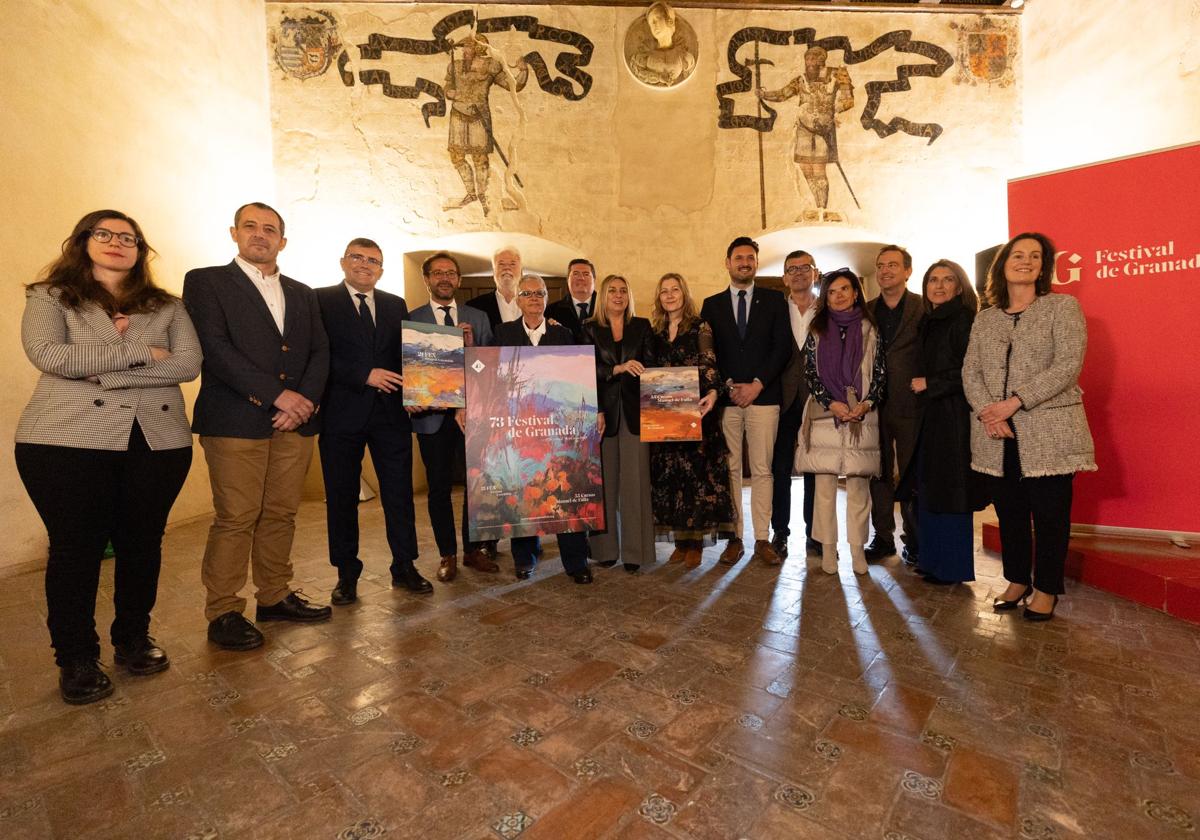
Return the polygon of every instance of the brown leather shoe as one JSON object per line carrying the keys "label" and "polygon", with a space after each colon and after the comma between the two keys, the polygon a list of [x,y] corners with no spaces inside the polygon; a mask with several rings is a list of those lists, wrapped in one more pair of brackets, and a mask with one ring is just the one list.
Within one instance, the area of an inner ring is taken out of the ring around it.
{"label": "brown leather shoe", "polygon": [[463,565],[481,572],[490,573],[495,573],[499,571],[499,567],[489,552],[485,549],[476,548],[468,550],[464,555],[463,561]]}
{"label": "brown leather shoe", "polygon": [[702,549],[698,546],[687,548],[682,561],[685,568],[692,569],[698,568],[701,564],[702,560]]}
{"label": "brown leather shoe", "polygon": [[719,563],[726,565],[735,565],[744,555],[744,545],[742,540],[735,538],[728,540],[726,547],[719,557]]}
{"label": "brown leather shoe", "polygon": [[668,563],[673,564],[684,562],[688,549],[678,543],[668,559]]}
{"label": "brown leather shoe", "polygon": [[457,555],[443,555],[441,559],[440,565],[436,575],[437,581],[447,583],[453,581],[457,575],[457,564],[458,560]]}
{"label": "brown leather shoe", "polygon": [[782,558],[769,541],[765,540],[757,540],[752,559],[759,560],[765,564],[771,566],[779,566],[782,562]]}

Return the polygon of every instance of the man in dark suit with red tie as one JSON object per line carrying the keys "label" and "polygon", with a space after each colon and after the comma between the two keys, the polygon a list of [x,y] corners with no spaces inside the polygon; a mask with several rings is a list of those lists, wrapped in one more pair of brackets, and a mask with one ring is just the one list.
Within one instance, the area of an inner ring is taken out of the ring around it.
{"label": "man in dark suit with red tie", "polygon": [[418,554],[412,484],[412,426],[402,401],[401,322],[409,317],[404,299],[375,288],[383,272],[383,255],[375,241],[358,237],[348,244],[341,260],[344,282],[316,291],[330,345],[330,379],[324,403],[324,424],[319,444],[326,495],[330,563],[338,570],[338,581],[330,599],[334,605],[347,605],[357,600],[357,582],[363,567],[359,556],[358,502],[364,450],[369,447],[377,476],[388,544],[391,552],[391,585],[419,593],[432,593],[432,585],[420,575],[414,564]]}
{"label": "man in dark suit with red tie", "polygon": [[582,323],[595,314],[595,284],[596,278],[594,266],[588,259],[576,258],[569,263],[567,271],[568,294],[546,308],[546,317],[566,327],[571,333],[575,344],[583,343],[582,332]]}

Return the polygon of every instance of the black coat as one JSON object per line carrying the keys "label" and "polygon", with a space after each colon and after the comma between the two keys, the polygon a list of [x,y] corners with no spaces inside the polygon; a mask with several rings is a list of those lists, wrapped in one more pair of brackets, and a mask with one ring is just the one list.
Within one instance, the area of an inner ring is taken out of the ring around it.
{"label": "black coat", "polygon": [[605,437],[616,436],[619,428],[618,411],[632,434],[640,434],[640,379],[628,373],[613,374],[613,367],[632,360],[647,364],[652,333],[650,322],[646,318],[634,317],[625,326],[622,340],[619,349],[613,338],[611,327],[603,327],[593,320],[586,321],[581,329],[584,343],[595,345],[597,376],[598,400],[605,417]]}
{"label": "black coat", "polygon": [[[523,318],[519,318],[512,321],[500,323],[495,329],[493,345],[498,346],[533,346],[523,325]],[[569,330],[563,326],[547,323],[546,330],[539,346],[572,345],[576,344]]]}
{"label": "black coat", "polygon": [[[577,343],[591,343],[584,340],[582,331],[583,324],[580,320],[579,315],[575,302],[568,291],[563,298],[547,306],[545,316],[556,321],[569,330]],[[589,317],[595,313],[596,300],[597,296],[594,290],[590,298],[588,307]]]}
{"label": "black coat", "polygon": [[975,313],[963,306],[960,295],[926,314],[918,329],[917,375],[925,377],[928,389],[919,395],[919,432],[917,454],[902,478],[897,493],[900,498],[909,498],[916,487],[918,459],[924,471],[924,506],[935,513],[963,513],[982,509],[987,503],[985,482],[971,468],[970,431],[971,409],[965,398],[962,385],[962,368]]}
{"label": "black coat", "polygon": [[[763,388],[754,405],[780,405],[783,401],[781,378],[792,357],[795,341],[791,331],[790,316],[785,296],[779,291],[756,285],[750,303],[745,338],[738,334],[729,288],[705,299],[700,316],[712,327],[717,363],[722,381],[747,384],[756,378],[762,382]],[[722,401],[725,405],[733,404],[728,396],[723,394]]]}

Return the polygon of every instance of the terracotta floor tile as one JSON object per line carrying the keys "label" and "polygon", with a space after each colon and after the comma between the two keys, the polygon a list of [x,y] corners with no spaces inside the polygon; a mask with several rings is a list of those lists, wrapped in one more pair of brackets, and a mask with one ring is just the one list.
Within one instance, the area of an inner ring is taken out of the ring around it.
{"label": "terracotta floor tile", "polygon": [[855,721],[842,716],[834,719],[822,734],[825,738],[862,754],[874,755],[899,766],[913,770],[923,775],[937,778],[942,775],[945,765],[945,757],[935,749],[922,743],[918,740],[886,731],[869,723]]}
{"label": "terracotta floor tile", "polygon": [[942,801],[975,818],[1002,826],[1012,825],[1017,815],[1019,779],[1017,767],[992,756],[967,748],[955,748],[951,757]]}
{"label": "terracotta floor tile", "polygon": [[510,742],[502,742],[495,747],[477,758],[471,766],[472,772],[502,791],[520,806],[521,810],[536,819],[547,813],[569,795],[570,783],[565,775],[531,751],[520,748]]}
{"label": "terracotta floor tile", "polygon": [[907,687],[900,684],[891,684],[884,690],[870,714],[871,721],[882,726],[894,729],[909,735],[918,736],[924,731],[926,722],[936,703],[936,697]]}
{"label": "terracotta floor tile", "polygon": [[637,808],[643,797],[639,789],[620,779],[602,779],[576,792],[544,817],[536,821],[522,836],[522,840],[589,840],[600,837],[617,825],[628,812]]}

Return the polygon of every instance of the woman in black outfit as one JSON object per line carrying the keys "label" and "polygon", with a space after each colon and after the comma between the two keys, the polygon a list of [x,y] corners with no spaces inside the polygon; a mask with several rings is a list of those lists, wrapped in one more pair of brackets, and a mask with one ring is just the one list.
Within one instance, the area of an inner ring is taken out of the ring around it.
{"label": "woman in black outfit", "polygon": [[102,555],[110,540],[117,554],[113,576],[115,617],[110,630],[115,662],[134,675],[148,675],[169,667],[168,657],[149,635],[150,613],[155,603],[165,523],[190,467],[192,438],[179,383],[198,377],[202,356],[195,330],[180,300],[154,284],[147,263],[152,252],[135,220],[117,210],[100,210],[82,217],[62,247],[62,255],[46,269],[43,278],[27,287],[22,329],[23,350],[42,375],[17,427],[15,458],[20,477],[49,534],[49,552],[45,575],[47,623],[60,672],[60,693],[68,704],[90,703],[112,694],[113,684],[98,665],[100,650],[94,617]]}
{"label": "woman in black outfit", "polygon": [[654,556],[654,541],[649,474],[649,448],[640,439],[640,376],[644,369],[651,333],[650,321],[634,316],[634,305],[625,277],[609,274],[600,284],[595,315],[583,324],[583,341],[596,347],[598,401],[603,413],[602,459],[605,490],[606,531],[591,537],[590,544],[594,559],[600,566],[611,567],[621,560],[627,572],[634,573]]}

